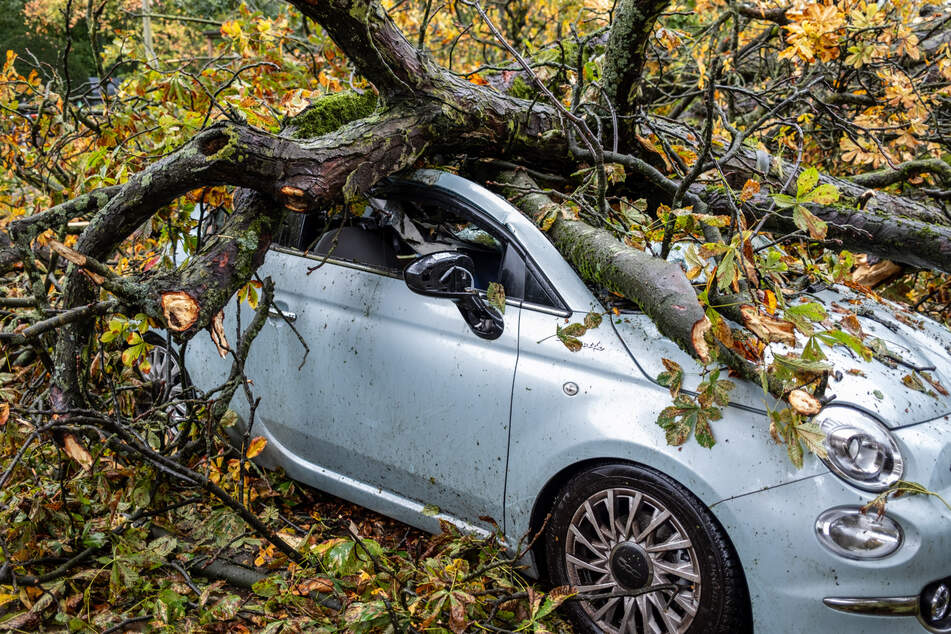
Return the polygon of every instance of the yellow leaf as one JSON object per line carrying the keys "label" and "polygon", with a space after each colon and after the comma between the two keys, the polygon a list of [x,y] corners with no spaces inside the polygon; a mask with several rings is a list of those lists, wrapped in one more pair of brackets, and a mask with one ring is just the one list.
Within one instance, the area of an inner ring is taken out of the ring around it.
{"label": "yellow leaf", "polygon": [[774,315],[777,307],[777,300],[775,294],[770,290],[765,290],[766,310],[770,315]]}
{"label": "yellow leaf", "polygon": [[261,435],[251,440],[246,454],[248,458],[253,458],[259,455],[264,449],[267,443],[267,439]]}

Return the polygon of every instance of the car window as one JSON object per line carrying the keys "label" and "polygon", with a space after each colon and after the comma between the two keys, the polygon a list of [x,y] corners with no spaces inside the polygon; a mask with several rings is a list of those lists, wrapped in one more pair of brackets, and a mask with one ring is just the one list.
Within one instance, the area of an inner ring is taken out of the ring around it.
{"label": "car window", "polygon": [[506,237],[455,204],[437,198],[402,196],[389,198],[371,198],[362,216],[350,216],[322,221],[317,215],[288,214],[275,239],[279,246],[315,256],[327,256],[335,260],[353,263],[391,275],[402,275],[403,269],[419,256],[439,251],[455,251],[467,254],[473,261],[473,286],[485,292],[491,282],[501,283],[508,298],[519,299],[544,306],[556,306],[545,284],[529,269],[519,252],[509,244]]}

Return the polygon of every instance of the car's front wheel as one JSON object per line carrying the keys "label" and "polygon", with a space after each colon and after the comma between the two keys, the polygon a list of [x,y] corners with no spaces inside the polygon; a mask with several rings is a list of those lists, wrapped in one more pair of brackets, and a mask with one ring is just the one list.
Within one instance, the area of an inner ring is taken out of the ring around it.
{"label": "car's front wheel", "polygon": [[604,465],[575,475],[556,496],[546,532],[546,558],[552,583],[572,586],[580,599],[568,603],[566,608],[582,631],[624,634],[662,634],[678,632],[738,633],[751,631],[748,593],[740,564],[729,540],[707,507],[678,482],[650,468],[629,464]]}

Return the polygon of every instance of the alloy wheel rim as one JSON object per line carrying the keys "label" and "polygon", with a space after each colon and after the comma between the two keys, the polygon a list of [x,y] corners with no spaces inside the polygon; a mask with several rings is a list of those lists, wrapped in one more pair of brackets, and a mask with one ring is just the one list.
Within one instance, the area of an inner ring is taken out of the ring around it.
{"label": "alloy wheel rim", "polygon": [[156,388],[154,392],[156,402],[173,402],[166,411],[171,424],[176,425],[184,421],[187,417],[187,408],[185,404],[177,401],[183,395],[183,388],[181,380],[181,371],[177,360],[164,346],[154,345],[148,353],[149,370],[141,374],[146,381],[156,382]]}
{"label": "alloy wheel rim", "polygon": [[586,600],[580,604],[600,630],[612,634],[664,634],[685,632],[691,624],[699,606],[702,576],[698,558],[691,540],[680,522],[668,508],[649,495],[629,488],[610,488],[592,495],[577,509],[571,520],[565,542],[565,556],[568,580],[577,592],[584,594],[621,594],[656,585],[671,584],[678,586],[677,590],[660,590],[633,596],[616,596]]}

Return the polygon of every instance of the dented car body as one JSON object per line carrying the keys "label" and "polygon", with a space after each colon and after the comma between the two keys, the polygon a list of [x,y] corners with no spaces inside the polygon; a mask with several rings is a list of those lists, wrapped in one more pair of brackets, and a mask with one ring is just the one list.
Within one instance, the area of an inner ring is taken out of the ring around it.
{"label": "dented car body", "polygon": [[[348,227],[310,227],[306,217],[294,217],[259,271],[276,283],[274,308],[250,353],[246,370],[259,401],[252,434],[269,440],[260,460],[303,482],[426,530],[438,531],[440,519],[474,532],[492,532],[496,521],[513,550],[523,537],[544,530],[546,544],[525,556],[530,573],[546,572],[587,592],[623,593],[658,583],[678,584],[678,592],[595,598],[581,603],[582,630],[615,632],[713,631],[708,623],[725,623],[715,604],[719,570],[737,567],[727,586],[739,599],[734,617],[761,632],[951,632],[946,594],[951,573],[951,511],[933,496],[908,496],[889,501],[882,519],[858,509],[896,480],[915,481],[951,501],[951,401],[927,385],[919,392],[902,383],[911,368],[929,372],[937,383],[951,386],[951,334],[927,319],[904,320],[846,290],[826,289],[811,295],[812,300],[857,311],[862,329],[884,340],[898,358],[893,368],[879,362],[862,363],[844,346],[826,352],[838,368],[827,388],[835,396],[815,418],[837,445],[825,461],[809,453],[798,470],[770,436],[767,410],[778,405],[756,384],[737,380],[721,420],[712,423],[717,445],[709,450],[692,441],[673,448],[656,422],[671,396],[656,380],[666,358],[685,367],[684,389],[695,389],[702,369],[637,312],[610,314],[534,224],[502,199],[468,180],[444,172],[420,171],[381,186],[363,219]],[[190,378],[200,388],[218,384],[231,365],[201,336],[187,349]],[[591,312],[606,313],[603,323],[579,336],[581,347],[573,352],[553,334]],[[410,288],[402,270],[432,253],[444,266],[417,266],[429,287]],[[505,288],[504,313],[485,298],[490,282]],[[236,397],[231,406],[245,422],[250,412],[245,399]],[[226,309],[225,332],[234,333],[236,309]],[[642,467],[661,484],[639,487]],[[294,328],[311,349],[301,369],[304,353]],[[479,296],[465,308],[459,299],[466,293]],[[450,266],[440,253],[457,253]]]}

